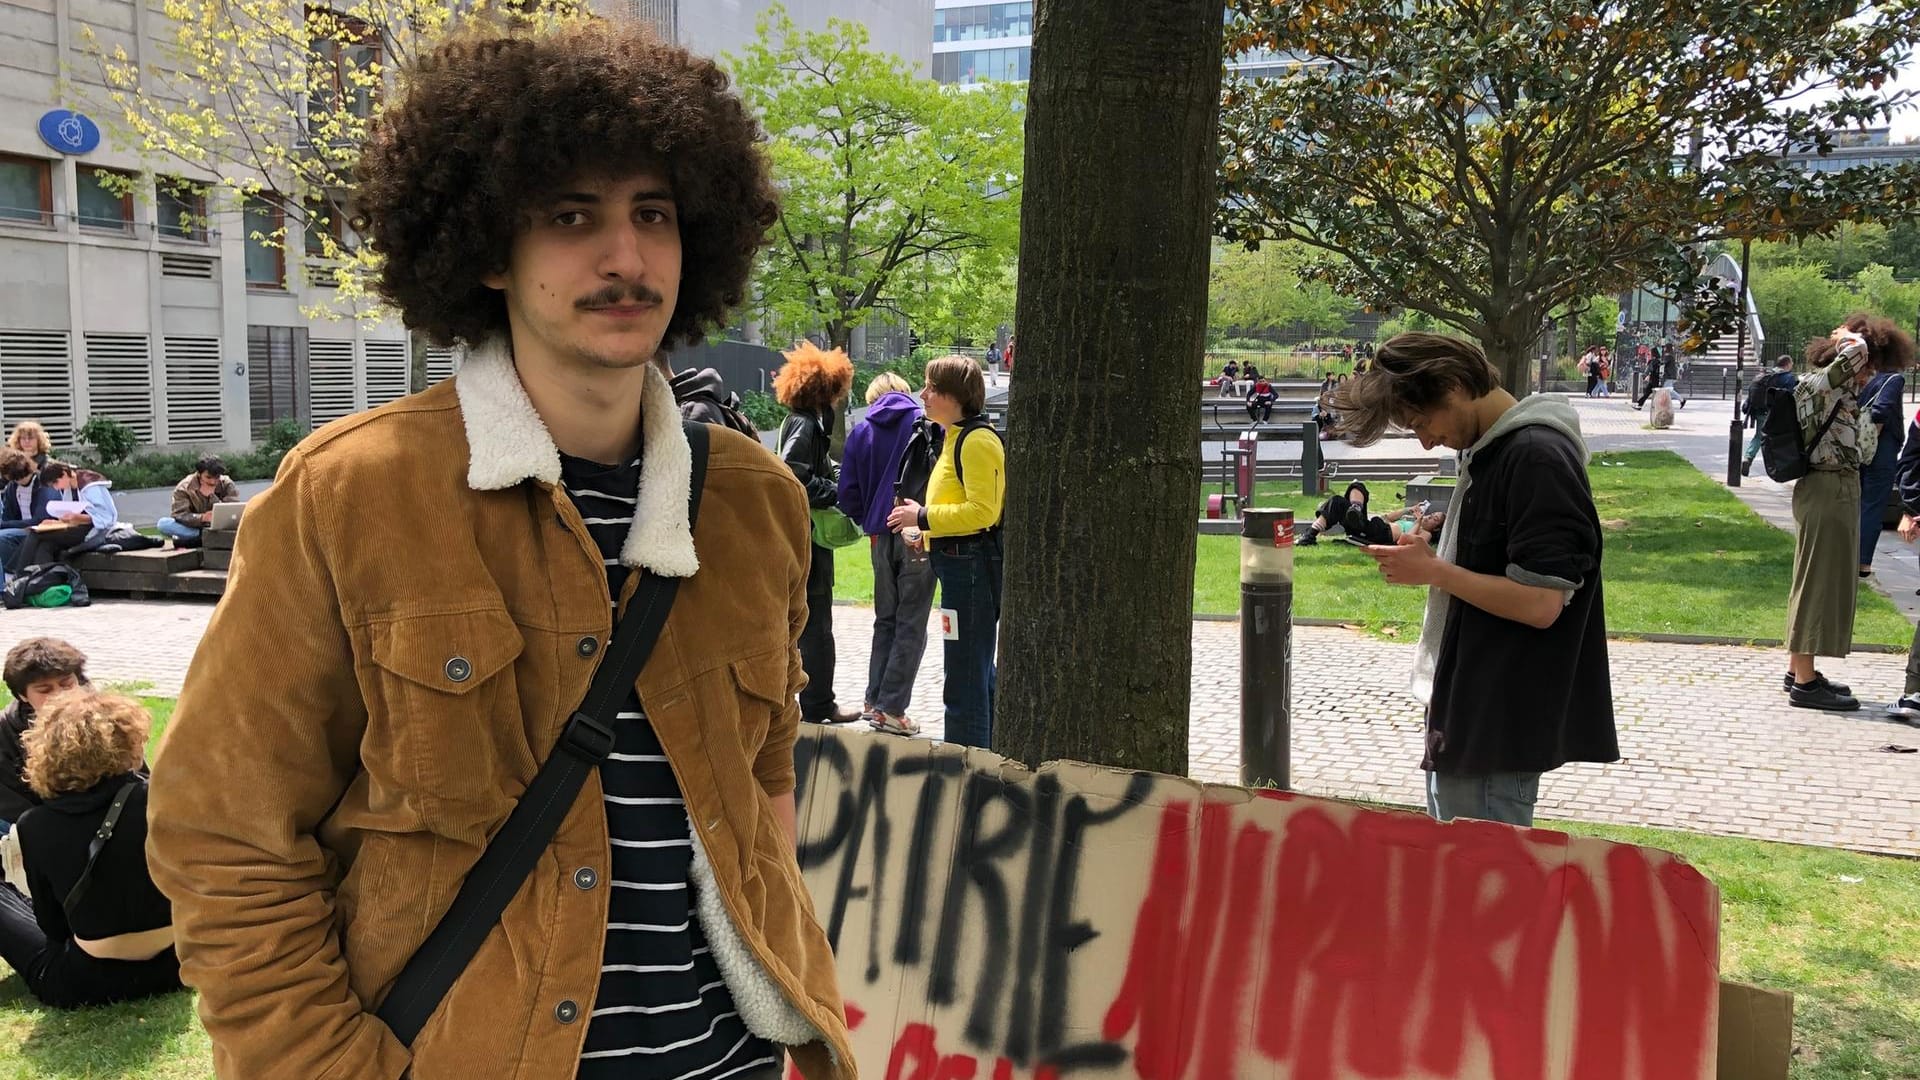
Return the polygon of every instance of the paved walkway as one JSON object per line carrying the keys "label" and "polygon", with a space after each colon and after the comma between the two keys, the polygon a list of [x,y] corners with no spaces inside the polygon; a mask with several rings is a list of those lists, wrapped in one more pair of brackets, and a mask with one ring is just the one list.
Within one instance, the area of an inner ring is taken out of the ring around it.
{"label": "paved walkway", "polygon": [[[1614,642],[1610,649],[1624,761],[1610,766],[1571,766],[1549,776],[1540,793],[1542,816],[1656,826],[1920,856],[1920,754],[1885,753],[1886,745],[1920,746],[1920,730],[1884,720],[1872,705],[1856,714],[1836,716],[1791,709],[1773,686],[1782,661],[1777,650]],[[1413,648],[1335,628],[1301,628],[1296,646],[1293,772],[1297,790],[1414,806],[1423,802],[1420,713],[1404,692]],[[213,607],[207,603],[104,601],[88,609],[14,611],[3,615],[9,638],[51,633],[71,639],[90,655],[96,680],[148,682],[157,695],[175,695]],[[1238,782],[1238,627],[1232,623],[1196,622],[1190,771],[1197,779]],[[841,663],[835,683],[843,702],[859,702],[870,639],[870,612],[842,605],[834,610]],[[1885,702],[1900,690],[1904,657],[1862,654],[1824,667],[1871,702]],[[939,733],[941,674],[937,647],[924,663],[911,708],[932,736]]]}

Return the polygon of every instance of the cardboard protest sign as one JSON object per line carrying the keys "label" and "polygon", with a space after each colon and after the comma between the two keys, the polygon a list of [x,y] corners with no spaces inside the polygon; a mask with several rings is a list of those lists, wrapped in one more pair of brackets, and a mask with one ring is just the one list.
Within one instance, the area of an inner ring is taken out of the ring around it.
{"label": "cardboard protest sign", "polygon": [[1700,873],[1666,852],[1476,822],[1438,824],[1421,815],[1065,763],[1031,771],[979,750],[808,726],[795,751],[801,780],[800,861],[820,918],[834,944],[861,1074],[874,1080],[1060,1080],[1083,1077],[1171,1080],[1350,1077],[1701,1080],[1714,1076],[1718,998],[1718,893]]}

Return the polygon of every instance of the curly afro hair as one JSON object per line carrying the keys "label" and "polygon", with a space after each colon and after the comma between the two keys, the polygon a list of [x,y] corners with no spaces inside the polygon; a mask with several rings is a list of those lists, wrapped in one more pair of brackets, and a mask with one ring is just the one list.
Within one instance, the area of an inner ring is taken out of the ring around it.
{"label": "curly afro hair", "polygon": [[[1889,318],[1862,312],[1851,315],[1843,324],[1844,328],[1860,335],[1867,344],[1867,363],[1875,372],[1903,372],[1915,363],[1916,348],[1913,338]],[[1829,337],[1810,341],[1806,354],[1809,364],[1814,368],[1824,367],[1837,357],[1840,346]]]}
{"label": "curly afro hair", "polygon": [[80,689],[55,698],[21,737],[24,751],[23,776],[32,790],[44,800],[87,790],[103,781],[141,768],[152,719],[141,703],[129,697]]}
{"label": "curly afro hair", "polygon": [[783,405],[796,412],[819,413],[828,411],[849,392],[854,374],[851,362],[843,349],[823,351],[810,342],[802,342],[783,354],[787,361],[775,374],[773,384],[776,398]]}
{"label": "curly afro hair", "polygon": [[508,330],[505,299],[481,280],[506,268],[513,239],[531,210],[571,179],[661,167],[670,179],[678,209],[683,256],[678,301],[662,346],[700,341],[742,302],[753,260],[778,212],[759,127],[713,62],[661,41],[642,28],[588,20],[545,31],[488,29],[457,33],[420,60],[406,78],[402,95],[376,120],[356,169],[356,229],[385,261],[375,288],[409,325],[440,345],[479,344]]}

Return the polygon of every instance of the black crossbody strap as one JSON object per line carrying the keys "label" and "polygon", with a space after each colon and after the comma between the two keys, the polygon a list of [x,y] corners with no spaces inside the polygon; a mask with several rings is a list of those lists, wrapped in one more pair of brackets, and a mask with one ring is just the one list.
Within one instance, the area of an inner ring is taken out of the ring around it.
{"label": "black crossbody strap", "polygon": [[[557,744],[509,816],[467,876],[448,911],[402,970],[377,1013],[402,1043],[410,1046],[534,869],[575,801],[588,776],[613,751],[615,714],[636,681],[668,618],[680,579],[646,573],[640,580],[580,707],[569,720]],[[697,522],[706,471],[709,432],[704,424],[688,421],[684,425],[692,452],[689,523]]]}
{"label": "black crossbody strap", "polygon": [[70,912],[89,889],[93,870],[98,859],[106,844],[112,837],[127,802],[134,791],[143,781],[135,780],[126,784],[117,792],[93,838],[89,842],[87,862],[78,878],[63,900],[63,910]]}

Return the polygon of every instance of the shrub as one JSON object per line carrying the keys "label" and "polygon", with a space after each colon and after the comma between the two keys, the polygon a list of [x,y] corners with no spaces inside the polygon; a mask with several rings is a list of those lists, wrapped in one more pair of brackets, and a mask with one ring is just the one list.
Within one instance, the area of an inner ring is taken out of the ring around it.
{"label": "shrub", "polygon": [[758,430],[765,431],[775,431],[783,424],[789,412],[772,394],[758,390],[747,390],[742,396],[741,410]]}
{"label": "shrub", "polygon": [[113,465],[127,460],[139,446],[138,437],[130,426],[111,416],[93,415],[75,432],[76,440],[92,448],[91,458],[101,464]]}

